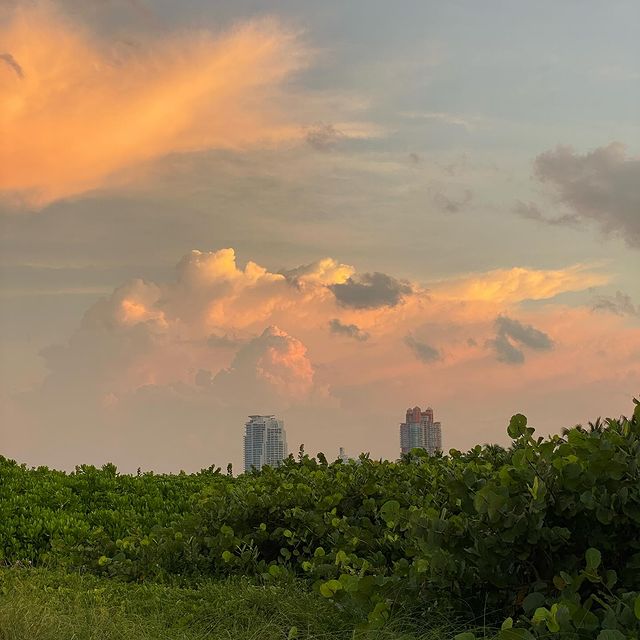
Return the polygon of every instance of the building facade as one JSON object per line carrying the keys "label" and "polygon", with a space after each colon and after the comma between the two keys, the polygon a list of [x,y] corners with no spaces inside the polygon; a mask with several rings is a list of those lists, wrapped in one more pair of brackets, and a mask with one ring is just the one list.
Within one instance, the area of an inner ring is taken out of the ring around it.
{"label": "building facade", "polygon": [[244,445],[244,467],[245,473],[253,468],[260,469],[265,465],[274,466],[279,466],[288,454],[286,436],[283,420],[276,419],[274,415],[251,415],[245,424]]}
{"label": "building facade", "polygon": [[407,454],[414,448],[420,448],[424,449],[431,454],[442,450],[442,433],[441,422],[434,421],[433,409],[429,407],[422,411],[420,407],[407,408],[405,422],[400,424],[400,436],[401,454]]}

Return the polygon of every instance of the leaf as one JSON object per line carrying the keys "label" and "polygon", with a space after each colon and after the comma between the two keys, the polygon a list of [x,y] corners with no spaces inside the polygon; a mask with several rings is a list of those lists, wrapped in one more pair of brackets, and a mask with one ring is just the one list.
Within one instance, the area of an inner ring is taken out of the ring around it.
{"label": "leaf", "polygon": [[321,584],[320,587],[320,591],[321,595],[327,598],[333,598],[338,591],[342,589],[342,584],[337,580],[333,579]]}
{"label": "leaf", "polygon": [[527,419],[523,414],[516,414],[511,417],[509,425],[507,429],[507,433],[512,439],[516,439],[526,433]]}
{"label": "leaf", "polygon": [[474,633],[470,632],[464,632],[458,634],[454,636],[453,640],[476,640],[476,637]]}
{"label": "leaf", "polygon": [[538,608],[543,606],[545,602],[545,598],[543,594],[539,592],[534,592],[527,595],[522,602],[522,606],[524,610],[527,615]]}
{"label": "leaf", "polygon": [[601,563],[601,553],[598,549],[592,548],[588,548],[585,554],[587,566],[587,569],[591,571],[596,571]]}
{"label": "leaf", "polygon": [[617,630],[613,629],[605,629],[600,632],[597,637],[597,640],[627,640],[627,636],[621,632]]}
{"label": "leaf", "polygon": [[394,500],[389,500],[384,503],[380,509],[380,514],[386,524],[390,527],[394,526],[395,522],[397,522],[400,512],[400,505],[398,501]]}
{"label": "leaf", "polygon": [[538,607],[535,611],[531,621],[535,624],[539,624],[547,620],[548,616],[550,616],[550,612],[547,608],[543,607]]}
{"label": "leaf", "polygon": [[640,619],[640,595],[636,597],[634,604],[634,612],[635,616],[639,621]]}
{"label": "leaf", "polygon": [[529,488],[529,490],[534,500],[537,500],[538,496],[539,486],[539,479],[537,475],[534,478],[533,486]]}
{"label": "leaf", "polygon": [[513,628],[513,617],[509,617],[504,620],[504,621],[501,626],[501,630],[504,630]]}
{"label": "leaf", "polygon": [[287,636],[287,640],[293,640],[298,638],[298,630],[296,626],[292,626],[289,631]]}

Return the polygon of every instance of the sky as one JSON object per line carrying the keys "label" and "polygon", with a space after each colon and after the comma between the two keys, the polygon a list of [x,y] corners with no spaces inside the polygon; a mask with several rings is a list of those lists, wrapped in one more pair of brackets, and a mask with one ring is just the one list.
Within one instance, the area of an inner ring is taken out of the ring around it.
{"label": "sky", "polygon": [[431,406],[442,425],[444,450],[492,442],[507,444],[506,426],[512,413],[523,412],[541,436],[603,416],[629,414],[640,391],[640,11],[638,2],[463,0],[452,2],[181,0],[1,0],[0,5],[0,454],[26,463],[66,469],[112,461],[122,470],[190,471],[230,462],[241,470],[243,426],[248,414],[276,414],[285,420],[290,449],[336,457],[339,449],[393,459],[399,455],[399,425],[408,406]]}

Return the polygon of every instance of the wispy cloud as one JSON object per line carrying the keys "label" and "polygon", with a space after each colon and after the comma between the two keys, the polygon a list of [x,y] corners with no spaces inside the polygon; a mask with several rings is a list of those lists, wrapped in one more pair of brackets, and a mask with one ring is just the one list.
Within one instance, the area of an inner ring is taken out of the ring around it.
{"label": "wispy cloud", "polygon": [[12,54],[8,53],[0,53],[0,61],[4,62],[17,76],[18,78],[22,79],[24,76],[23,70],[19,63],[15,59]]}
{"label": "wispy cloud", "polygon": [[413,120],[421,120],[439,122],[448,125],[460,127],[468,131],[476,129],[487,122],[486,118],[474,115],[463,115],[450,112],[414,111],[404,111],[399,114],[405,118]]}
{"label": "wispy cloud", "polygon": [[439,360],[441,357],[440,352],[434,347],[424,342],[417,340],[413,335],[407,335],[404,339],[405,344],[413,353],[417,359],[424,363],[430,363]]}
{"label": "wispy cloud", "polygon": [[81,25],[62,17],[47,5],[19,6],[0,30],[0,41],[10,54],[2,54],[2,60],[22,81],[0,74],[1,89],[0,116],[4,124],[0,152],[0,190],[35,206],[127,179],[123,171],[171,153],[214,148],[240,149],[300,136],[299,127],[290,120],[282,98],[282,80],[307,64],[308,54],[297,33],[270,19],[244,23],[225,34],[215,36],[205,31],[193,31],[166,35],[117,53]]}
{"label": "wispy cloud", "polygon": [[580,220],[579,216],[575,214],[564,214],[557,216],[548,216],[544,214],[536,203],[530,202],[526,203],[522,201],[517,201],[513,209],[515,214],[525,219],[532,220],[553,226],[576,226]]}
{"label": "wispy cloud", "polygon": [[539,300],[552,298],[558,294],[570,291],[579,291],[607,283],[610,278],[607,274],[597,272],[586,266],[578,264],[563,269],[553,270],[542,270],[517,267],[510,269],[500,269],[481,274],[470,274],[469,276],[442,281],[432,286],[432,291],[442,297],[455,299],[482,300],[495,302],[516,302],[526,300]]}
{"label": "wispy cloud", "polygon": [[640,307],[635,306],[630,296],[618,290],[614,296],[609,296],[601,295],[596,298],[591,307],[593,311],[602,311],[611,313],[622,316],[625,315],[640,316]]}

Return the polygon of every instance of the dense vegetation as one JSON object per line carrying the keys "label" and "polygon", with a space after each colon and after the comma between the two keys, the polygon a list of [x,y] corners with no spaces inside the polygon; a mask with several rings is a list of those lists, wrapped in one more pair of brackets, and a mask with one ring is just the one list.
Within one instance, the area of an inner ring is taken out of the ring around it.
{"label": "dense vegetation", "polygon": [[610,419],[545,439],[535,437],[524,416],[514,415],[507,430],[514,441],[509,451],[491,445],[432,457],[418,451],[398,462],[376,461],[363,457],[357,462],[329,464],[323,456],[291,458],[281,467],[232,478],[213,468],[194,475],[118,475],[115,467],[80,467],[72,474],[28,468],[0,458],[0,548],[7,563],[53,564],[140,584],[200,580],[206,576],[255,576],[265,584],[277,585],[290,579],[301,580],[365,628],[384,628],[391,616],[410,616],[417,628],[445,618],[459,621],[470,629],[458,638],[470,640],[473,628],[498,625],[500,640],[551,636],[575,639],[621,640],[640,636],[640,403],[630,418]]}

